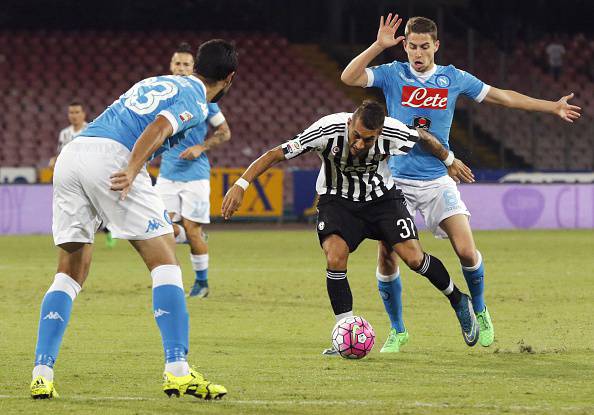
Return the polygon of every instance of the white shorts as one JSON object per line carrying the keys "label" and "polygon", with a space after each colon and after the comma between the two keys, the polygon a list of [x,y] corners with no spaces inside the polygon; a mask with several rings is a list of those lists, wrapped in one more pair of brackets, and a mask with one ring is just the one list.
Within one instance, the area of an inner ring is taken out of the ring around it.
{"label": "white shorts", "polygon": [[194,222],[202,224],[206,224],[210,223],[210,181],[205,179],[186,182],[174,181],[159,176],[155,187],[158,193],[161,197],[168,211],[174,214],[173,221],[180,221],[182,217]]}
{"label": "white shorts", "polygon": [[462,214],[471,217],[470,213],[461,198],[456,184],[452,178],[448,176],[444,176],[437,179],[426,181],[394,178],[395,185],[401,188],[406,200],[409,211],[414,218],[417,210],[420,212],[426,223],[427,227],[436,237],[447,238],[447,236],[439,225],[444,219],[458,214]]}
{"label": "white shorts", "polygon": [[63,148],[56,162],[53,181],[53,237],[56,245],[68,242],[92,243],[99,224],[103,221],[112,233],[115,238],[134,240],[144,240],[174,232],[162,201],[152,186],[148,173],[144,166],[137,176],[125,200],[120,200],[120,192],[110,190],[110,176],[127,165],[131,153],[125,146],[111,139],[85,137],[74,140]]}

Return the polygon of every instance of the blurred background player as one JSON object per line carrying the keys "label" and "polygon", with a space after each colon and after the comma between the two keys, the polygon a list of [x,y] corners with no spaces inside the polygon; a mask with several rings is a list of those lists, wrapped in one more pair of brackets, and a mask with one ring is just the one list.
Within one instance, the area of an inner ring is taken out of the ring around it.
{"label": "blurred background player", "polygon": [[86,121],[86,114],[82,103],[75,100],[68,105],[68,120],[70,125],[61,130],[59,134],[58,141],[57,152],[55,156],[51,157],[48,166],[53,169],[58,156],[65,145],[71,142],[73,138],[83,130],[88,125]]}
{"label": "blurred background player", "polygon": [[[395,37],[396,32],[402,20],[396,15],[389,14],[386,20],[381,17],[376,41],[367,49],[351,61],[340,77],[346,85],[381,88],[385,96],[389,115],[408,125],[429,129],[448,148],[449,135],[457,97],[462,94],[478,101],[501,105],[506,107],[553,114],[570,123],[580,117],[580,108],[567,102],[574,94],[565,96],[555,102],[532,98],[514,91],[498,89],[483,83],[472,75],[453,66],[435,65],[435,55],[440,45],[437,36],[437,26],[431,19],[416,16],[408,20],[404,36]],[[402,188],[412,215],[419,209],[429,229],[437,236],[447,235],[461,263],[462,271],[467,282],[480,326],[480,343],[484,346],[490,346],[494,340],[494,328],[484,301],[484,268],[482,256],[476,248],[468,218],[470,214],[461,198],[454,181],[449,177],[443,164],[434,158],[419,146],[415,146],[409,154],[393,157],[389,163],[397,185]],[[377,277],[379,289],[391,321],[392,328],[388,340],[381,350],[385,352],[399,352],[400,346],[408,342],[408,334],[402,319],[401,284],[396,255],[379,246]],[[370,62],[386,49],[396,45],[402,41],[408,57],[408,62],[398,62],[367,68]]]}
{"label": "blurred background player", "polygon": [[[68,118],[70,125],[59,132],[58,144],[56,156],[52,157],[49,162],[49,167],[53,169],[54,168],[57,157],[65,146],[72,141],[74,137],[82,132],[86,128],[88,124],[86,121],[86,113],[83,105],[80,101],[74,100],[68,106]],[[112,236],[111,232],[107,229],[103,223],[102,223],[99,229],[106,234],[106,244],[109,248],[113,248],[117,242]]]}
{"label": "blurred background player", "polygon": [[[208,280],[208,272],[209,254],[203,225],[210,223],[210,165],[206,151],[230,139],[231,133],[227,122],[217,104],[209,102],[207,119],[188,131],[184,140],[170,151],[163,154],[156,189],[163,200],[173,222],[174,233],[177,243],[188,242],[191,250],[190,259],[195,275],[195,281],[189,295],[201,298],[207,297],[209,293]],[[194,59],[190,45],[182,42],[171,58],[170,69],[173,75],[187,76],[194,73]],[[209,123],[213,128],[211,135],[205,139]]]}
{"label": "blurred background player", "polygon": [[[418,240],[418,233],[401,191],[394,184],[386,161],[390,156],[407,153],[420,141],[438,161],[445,163],[467,181],[473,181],[470,170],[458,160],[453,160],[444,146],[424,129],[415,130],[392,118],[386,118],[384,108],[376,101],[364,101],[353,114],[339,113],[325,116],[288,142],[269,151],[253,162],[226,194],[222,204],[222,216],[228,220],[242,203],[244,193],[250,183],[274,164],[314,151],[323,162],[315,189],[319,195],[317,228],[319,241],[327,260],[326,280],[328,295],[337,321],[353,315],[353,300],[347,276],[348,255],[355,250],[364,239],[373,239],[394,250],[412,270],[424,276],[448,298],[461,325],[463,337],[467,345],[474,346],[478,340],[478,325],[469,296],[460,292],[451,279],[441,260],[424,252]],[[323,351],[324,355],[337,355],[338,351],[332,347]]]}
{"label": "blurred background player", "polygon": [[190,368],[187,359],[189,348],[189,319],[183,287],[182,273],[175,255],[175,243],[170,220],[162,201],[153,187],[146,168],[147,160],[169,149],[184,138],[184,133],[205,120],[208,114],[207,103],[219,100],[229,90],[237,65],[237,55],[233,45],[222,40],[212,40],[201,45],[196,56],[196,76],[159,76],[142,80],[122,95],[85,129],[85,136],[79,136],[63,149],[56,162],[53,192],[53,237],[58,250],[57,273],[42,302],[30,393],[33,398],[56,398],[53,368],[75,299],[88,275],[92,254],[94,234],[100,220],[105,221],[118,238],[128,239],[143,259],[152,276],[153,314],[161,334],[165,358],[163,389],[168,396],[192,395],[202,399],[219,398],[227,393],[225,387],[207,382],[202,375]]}

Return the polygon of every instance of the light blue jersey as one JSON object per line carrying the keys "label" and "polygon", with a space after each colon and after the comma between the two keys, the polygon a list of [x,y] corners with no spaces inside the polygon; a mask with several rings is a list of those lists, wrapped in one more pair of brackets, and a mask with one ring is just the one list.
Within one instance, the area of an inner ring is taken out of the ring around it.
{"label": "light blue jersey", "polygon": [[109,138],[121,143],[131,151],[134,145],[148,124],[154,121],[157,115],[161,115],[167,118],[173,127],[173,133],[153,155],[154,157],[173,147],[185,137],[187,131],[198,125],[203,124],[208,114],[205,86],[199,79],[193,76],[184,77],[180,76],[167,75],[148,78],[137,83],[129,90],[115,101],[85,129],[77,139],[84,139],[84,137],[102,137]]}
{"label": "light blue jersey", "polygon": [[[367,69],[368,85],[382,89],[385,96],[389,116],[397,119],[409,126],[427,128],[447,148],[449,148],[449,135],[457,98],[461,93],[479,102],[483,100],[490,87],[467,72],[457,69],[453,65],[445,66],[436,65],[430,73],[420,75],[429,76],[423,81],[410,69],[410,63],[394,62]],[[408,154],[390,158],[389,164],[394,176],[399,178],[419,180],[431,180],[447,175],[447,170],[443,163],[420,146],[415,146]]]}
{"label": "light blue jersey", "polygon": [[207,120],[211,120],[215,115],[224,120],[217,104],[211,103],[208,106],[208,118],[187,132],[186,138],[171,150],[163,154],[160,170],[160,176],[173,181],[189,182],[190,181],[210,179],[210,165],[208,157],[204,151],[198,158],[191,160],[180,159],[180,154],[188,148],[198,144],[203,144],[205,140],[208,129],[208,124]]}

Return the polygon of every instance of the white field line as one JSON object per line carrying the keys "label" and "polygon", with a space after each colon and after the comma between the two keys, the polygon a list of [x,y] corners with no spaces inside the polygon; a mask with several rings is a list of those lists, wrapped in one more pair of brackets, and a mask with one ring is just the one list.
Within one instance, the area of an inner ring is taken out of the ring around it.
{"label": "white field line", "polygon": [[[554,407],[550,405],[532,406],[513,405],[465,404],[422,402],[416,401],[407,403],[403,402],[393,402],[400,408],[406,409],[407,408],[412,409],[416,408],[465,409],[473,408],[478,409],[488,409],[502,411],[506,410],[530,412],[537,412],[545,410],[559,412],[594,411],[594,406],[570,406]],[[222,401],[213,401],[214,404],[219,404],[224,406],[233,405],[293,405],[321,406],[342,405],[351,406],[355,405],[372,407],[379,402],[368,400],[260,400],[233,400],[225,397]],[[70,400],[75,401],[161,401],[161,398],[143,397],[121,396],[88,397],[75,395],[67,398],[59,398],[60,401],[66,401]],[[30,400],[30,397],[22,395],[17,396],[9,395],[0,395],[0,399]]]}

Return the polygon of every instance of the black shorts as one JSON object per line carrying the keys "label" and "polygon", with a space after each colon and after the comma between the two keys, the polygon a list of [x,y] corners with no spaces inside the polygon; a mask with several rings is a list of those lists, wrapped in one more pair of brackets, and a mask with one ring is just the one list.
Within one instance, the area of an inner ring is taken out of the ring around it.
{"label": "black shorts", "polygon": [[418,239],[418,232],[413,220],[407,209],[405,200],[401,190],[393,188],[387,193],[376,200],[361,202],[356,202],[334,195],[321,195],[318,204],[317,232],[321,245],[327,236],[334,234],[341,236],[348,245],[350,252],[353,252],[364,239],[370,239],[382,241],[392,246],[397,243],[412,239]]}

